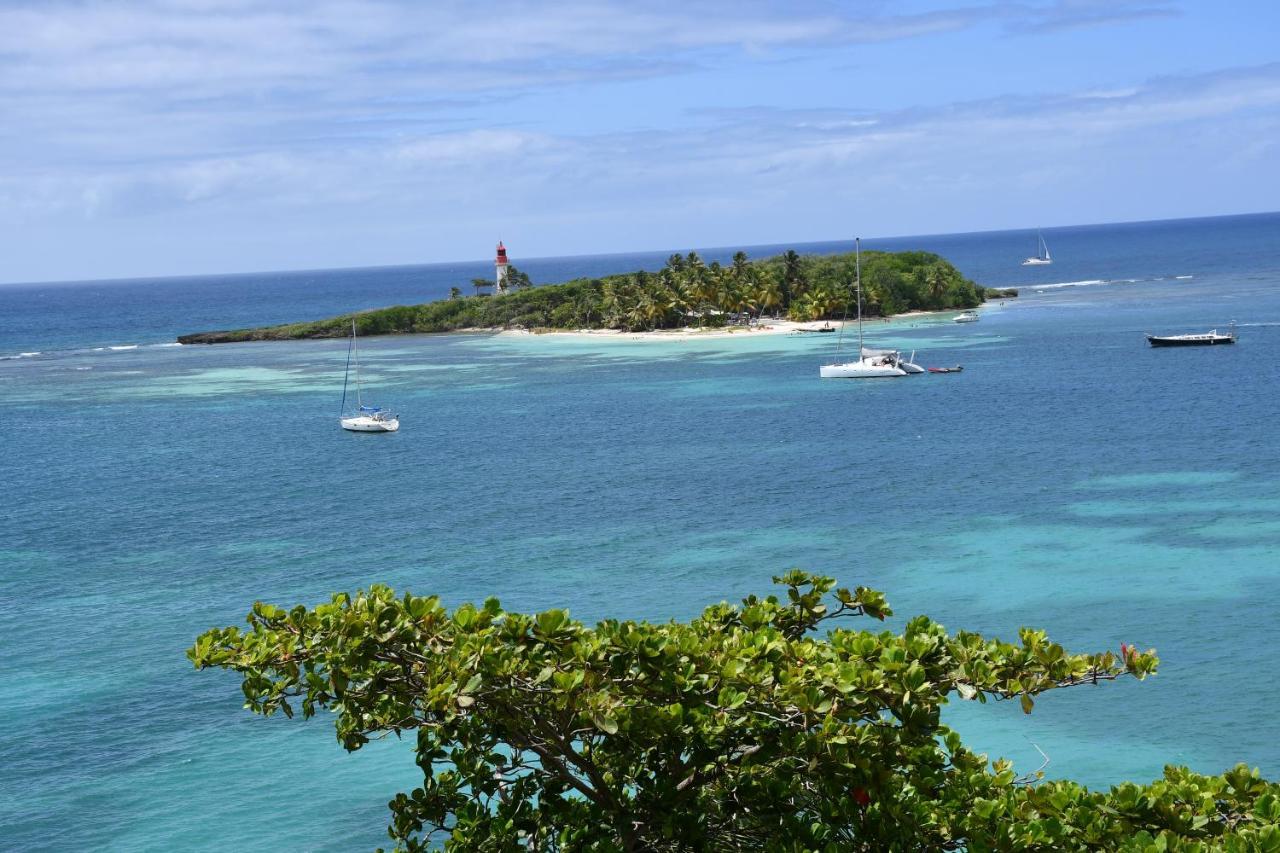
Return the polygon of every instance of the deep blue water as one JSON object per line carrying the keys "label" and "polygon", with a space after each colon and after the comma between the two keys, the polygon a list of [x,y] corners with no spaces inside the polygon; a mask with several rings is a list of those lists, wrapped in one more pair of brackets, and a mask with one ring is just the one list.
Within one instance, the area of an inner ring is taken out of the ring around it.
{"label": "deep blue water", "polygon": [[[403,430],[391,436],[347,435],[335,425],[346,347],[341,340],[197,347],[158,346],[182,332],[299,319],[436,297],[486,271],[486,264],[223,277],[0,287],[0,356],[37,355],[0,360],[0,462],[7,484],[0,521],[0,715],[0,846],[16,849],[355,850],[385,844],[386,800],[416,780],[408,745],[385,741],[349,756],[335,743],[330,720],[263,720],[243,712],[234,676],[192,671],[182,652],[204,628],[240,622],[254,599],[307,604],[377,581],[459,602],[497,595],[512,609],[568,605],[577,617],[685,618],[712,602],[769,590],[769,575],[798,565],[885,590],[901,617],[926,612],[948,625],[1012,637],[1020,625],[1040,626],[1076,650],[1156,646],[1164,662],[1157,678],[1044,696],[1028,718],[1012,704],[956,706],[950,717],[972,743],[1032,771],[1049,755],[1048,773],[1098,785],[1154,778],[1169,761],[1213,773],[1242,760],[1280,777],[1280,688],[1267,676],[1280,649],[1276,611],[1280,557],[1280,393],[1280,215],[1046,230],[1055,265],[1020,268],[1036,241],[1029,232],[864,241],[869,248],[938,250],[983,285],[1021,285],[1023,296],[985,307],[977,325],[922,318],[869,327],[870,342],[916,350],[920,364],[965,364],[964,374],[874,382],[818,381],[830,342],[805,335],[661,343],[478,335],[363,340],[368,394],[402,412]],[[661,265],[660,254],[514,262],[542,281]],[[1235,347],[1152,351],[1142,332],[1203,330],[1235,320],[1241,340]]]}

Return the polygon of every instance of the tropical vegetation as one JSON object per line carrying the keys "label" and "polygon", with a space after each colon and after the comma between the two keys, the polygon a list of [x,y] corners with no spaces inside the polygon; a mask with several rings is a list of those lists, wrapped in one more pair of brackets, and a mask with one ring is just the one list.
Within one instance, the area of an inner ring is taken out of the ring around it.
{"label": "tropical vegetation", "polygon": [[[416,305],[388,307],[317,321],[232,331],[199,333],[180,337],[182,343],[212,343],[233,341],[347,336],[354,318],[360,335],[397,334],[498,328],[559,329],[600,328],[637,331],[695,326],[714,327],[769,316],[806,321],[839,317],[855,311],[855,255],[805,256],[790,252],[753,263],[740,251],[728,266],[705,262],[695,253],[673,254],[658,272],[641,271],[535,287],[527,274],[512,267],[508,271],[509,290],[498,295],[481,292],[494,286],[488,279],[473,279],[476,295],[466,296],[455,286],[448,299]],[[863,314],[884,317],[910,310],[964,309],[978,306],[989,293],[1015,296],[1016,292],[988,291],[963,276],[953,265],[935,254],[919,251],[892,253],[869,251],[862,254]]]}
{"label": "tropical vegetation", "polygon": [[423,782],[392,799],[389,833],[399,850],[506,851],[926,851],[1272,851],[1280,849],[1280,788],[1242,765],[1216,777],[1170,766],[1159,781],[1092,791],[1071,781],[1049,780],[971,751],[939,715],[948,701],[1014,701],[1029,714],[1041,693],[1152,675],[1157,657],[1122,643],[1118,650],[1073,655],[1038,630],[1022,629],[1015,643],[947,629],[925,616],[910,619],[897,631],[836,625],[847,616],[883,620],[892,613],[881,593],[865,588],[837,589],[833,580],[794,570],[776,579],[786,594],[712,605],[688,623],[606,620],[590,627],[555,609],[535,614],[508,612],[494,599],[447,610],[436,597],[398,596],[381,585],[313,608],[255,604],[245,628],[217,628],[200,636],[188,653],[196,666],[239,672],[247,708],[261,715],[332,712],[341,745],[356,751],[374,738],[394,735],[411,739]]}

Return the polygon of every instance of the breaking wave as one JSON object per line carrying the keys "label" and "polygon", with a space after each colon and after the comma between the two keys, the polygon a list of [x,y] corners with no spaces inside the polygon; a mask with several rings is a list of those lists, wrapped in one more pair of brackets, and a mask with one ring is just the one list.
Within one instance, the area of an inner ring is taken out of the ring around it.
{"label": "breaking wave", "polygon": [[1038,292],[1040,291],[1079,287],[1097,286],[1121,284],[1142,283],[1177,280],[1185,280],[1192,279],[1193,275],[1180,275],[1178,276],[1157,276],[1142,278],[1094,279],[1044,284],[1031,284],[1017,286],[1021,289],[1030,289]]}

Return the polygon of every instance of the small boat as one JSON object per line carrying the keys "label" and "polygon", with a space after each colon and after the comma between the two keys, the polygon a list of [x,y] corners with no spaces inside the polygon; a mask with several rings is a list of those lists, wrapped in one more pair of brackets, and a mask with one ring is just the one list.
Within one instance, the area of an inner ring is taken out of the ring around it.
{"label": "small boat", "polygon": [[1036,256],[1027,258],[1022,261],[1022,265],[1048,265],[1053,262],[1046,244],[1041,233],[1037,230],[1038,241],[1037,252]]}
{"label": "small boat", "polygon": [[953,318],[954,323],[967,323],[976,322],[979,320],[979,316],[976,312],[970,311],[965,311]]}
{"label": "small boat", "polygon": [[1221,335],[1215,328],[1207,333],[1160,336],[1147,334],[1146,338],[1152,347],[1199,346],[1207,346],[1236,343],[1236,337],[1233,325],[1229,332]]}
{"label": "small boat", "polygon": [[400,428],[397,415],[377,407],[364,405],[362,401],[358,353],[356,347],[356,326],[353,318],[352,323],[352,334],[344,380],[343,396],[340,411],[345,411],[345,401],[347,394],[347,387],[353,361],[355,365],[355,378],[357,410],[349,415],[340,415],[340,427],[349,431],[378,433],[395,432]]}
{"label": "small boat", "polygon": [[907,376],[907,371],[898,365],[900,360],[896,351],[869,351],[864,349],[861,314],[860,263],[860,240],[855,238],[855,277],[857,298],[858,340],[859,345],[858,360],[839,362],[839,357],[843,334],[844,322],[840,328],[841,333],[837,340],[836,351],[836,359],[833,363],[820,366],[820,378],[884,378]]}
{"label": "small boat", "polygon": [[836,331],[835,327],[832,327],[829,323],[813,331],[821,333],[831,333]]}
{"label": "small boat", "polygon": [[957,373],[963,371],[963,366],[959,365],[951,367],[929,367],[927,372],[936,374],[949,373]]}

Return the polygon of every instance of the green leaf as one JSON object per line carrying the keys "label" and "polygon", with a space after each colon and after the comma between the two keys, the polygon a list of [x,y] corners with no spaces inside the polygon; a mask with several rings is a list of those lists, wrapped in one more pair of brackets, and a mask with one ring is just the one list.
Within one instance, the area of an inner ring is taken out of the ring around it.
{"label": "green leaf", "polygon": [[574,850],[665,849],[677,838],[690,849],[762,849],[841,851],[848,839],[875,850],[1140,849],[1166,842],[1169,850],[1268,851],[1280,846],[1278,787],[1245,765],[1213,778],[1171,766],[1162,781],[1095,792],[1062,780],[1022,784],[1029,770],[967,750],[958,734],[941,723],[941,708],[952,698],[1016,697],[1028,713],[1037,694],[1096,673],[1104,680],[1154,673],[1155,656],[1130,656],[1130,673],[1103,667],[1104,654],[1072,655],[1034,629],[1023,630],[1013,644],[967,632],[950,633],[926,616],[913,617],[896,630],[853,630],[834,621],[825,636],[813,631],[822,615],[889,614],[884,596],[873,590],[836,588],[832,579],[796,571],[783,576],[785,593],[711,605],[693,621],[575,623],[564,609],[528,614],[502,612],[495,600],[446,613],[435,598],[396,595],[385,586],[334,598],[317,608],[255,605],[248,631],[223,627],[198,636],[189,655],[197,665],[238,672],[245,706],[256,713],[291,715],[290,702],[302,701],[302,716],[330,709],[341,745],[352,751],[385,735],[412,736],[423,787],[392,799],[390,832],[399,850],[462,849],[457,839],[480,839],[493,850],[554,849]]}

